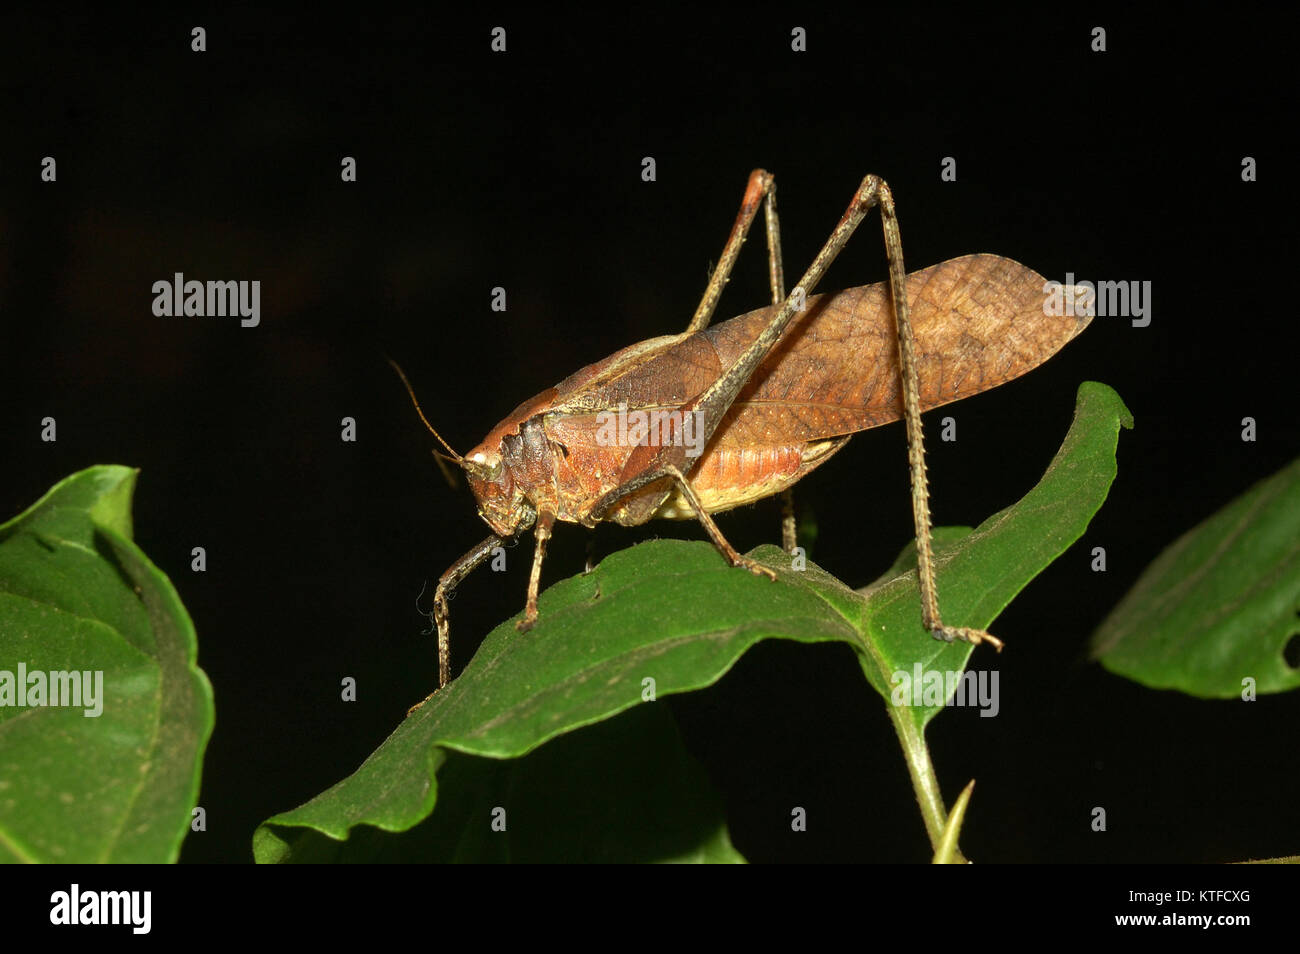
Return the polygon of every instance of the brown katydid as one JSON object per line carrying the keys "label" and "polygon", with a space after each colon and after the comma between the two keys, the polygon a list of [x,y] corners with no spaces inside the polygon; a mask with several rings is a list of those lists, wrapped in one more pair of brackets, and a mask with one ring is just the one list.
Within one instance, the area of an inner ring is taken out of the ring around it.
{"label": "brown katydid", "polygon": [[[1016,378],[1046,360],[1086,326],[1091,316],[1076,308],[1059,315],[1045,305],[1048,286],[1043,276],[1011,260],[988,254],[966,256],[906,275],[892,194],[883,179],[867,175],[826,243],[791,293],[785,295],[774,177],[760,169],[751,173],[741,208],[687,331],[642,341],[586,368],[520,405],[465,457],[455,453],[418,412],[455,464],[462,468],[491,534],[441,575],[434,597],[441,689],[449,680],[448,596],[458,583],[509,538],[535,527],[536,545],[521,632],[536,621],[541,566],[556,519],[593,527],[602,519],[637,526],[655,517],[699,519],[723,557],[733,565],[775,579],[775,572],[736,552],[709,515],[782,492],[841,449],[853,433],[903,418],[906,422],[923,625],[937,639],[1002,644],[985,631],[944,625],[940,616],[935,583],[920,411],[970,396]],[[710,320],[760,203],[764,206],[773,305],[709,327]],[[880,207],[890,281],[820,296],[810,294],[869,210]],[[787,505],[782,538],[787,551],[794,548],[793,520]],[[636,427],[610,427],[613,416],[641,414]]]}

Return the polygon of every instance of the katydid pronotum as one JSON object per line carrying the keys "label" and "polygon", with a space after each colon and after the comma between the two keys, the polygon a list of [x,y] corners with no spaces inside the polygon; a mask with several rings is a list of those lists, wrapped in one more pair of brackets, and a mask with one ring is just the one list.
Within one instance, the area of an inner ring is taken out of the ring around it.
{"label": "katydid pronotum", "polygon": [[[1060,314],[1045,306],[1048,286],[1041,275],[1009,259],[989,254],[964,256],[907,276],[891,190],[881,178],[867,175],[824,246],[790,294],[785,294],[774,177],[760,168],[751,173],[738,216],[693,317],[684,333],[645,340],[595,363],[522,404],[462,458],[415,409],[466,477],[491,534],[443,573],[434,595],[440,689],[450,681],[448,597],[461,580],[509,538],[535,527],[536,545],[521,632],[536,622],[541,566],[556,519],[593,527],[602,520],[637,526],[655,517],[697,518],[729,564],[775,579],[775,572],[737,552],[709,515],[782,492],[788,496],[782,544],[792,551],[796,542],[787,489],[842,448],[853,433],[904,417],[906,425],[923,626],[937,639],[1002,644],[984,630],[950,626],[942,622],[936,590],[921,412],[1000,385],[1039,365],[1082,330],[1091,318],[1085,307]],[[772,306],[709,327],[711,317],[760,204],[764,206]],[[890,281],[814,297],[811,292],[872,207],[880,208]],[[652,428],[609,429],[613,412],[649,414],[661,424],[656,440]]]}

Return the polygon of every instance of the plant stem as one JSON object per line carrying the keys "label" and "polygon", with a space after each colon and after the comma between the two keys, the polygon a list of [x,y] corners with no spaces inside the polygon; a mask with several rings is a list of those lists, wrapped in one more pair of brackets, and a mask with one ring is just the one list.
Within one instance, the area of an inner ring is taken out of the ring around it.
{"label": "plant stem", "polygon": [[[932,848],[932,852],[937,852],[941,844],[948,814],[943,802],[938,781],[928,751],[923,732],[909,716],[909,709],[905,706],[887,705],[886,708],[902,745],[913,787]],[[965,860],[958,849],[954,849],[953,859],[959,863]]]}

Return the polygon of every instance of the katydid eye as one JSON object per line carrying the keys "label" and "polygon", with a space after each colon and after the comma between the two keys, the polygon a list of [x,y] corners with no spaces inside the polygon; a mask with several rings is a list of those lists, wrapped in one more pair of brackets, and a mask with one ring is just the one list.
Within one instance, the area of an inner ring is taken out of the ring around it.
{"label": "katydid eye", "polygon": [[485,476],[487,480],[498,481],[502,473],[502,459],[498,456],[491,457],[479,451],[468,458],[469,463],[478,468]]}

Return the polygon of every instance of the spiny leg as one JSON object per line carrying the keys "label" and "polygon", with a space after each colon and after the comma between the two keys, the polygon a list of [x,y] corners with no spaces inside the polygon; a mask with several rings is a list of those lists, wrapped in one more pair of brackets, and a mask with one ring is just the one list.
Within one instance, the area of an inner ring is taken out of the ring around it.
{"label": "spiny leg", "polygon": [[[899,229],[891,193],[886,183],[875,175],[865,176],[842,218],[801,279],[759,335],[715,382],[682,410],[701,412],[703,433],[708,440],[757,366],[767,357],[819,281],[873,205],[881,207],[883,232],[890,272],[891,297],[894,303],[913,490],[913,509],[918,545],[918,572],[921,590],[923,623],[937,639],[961,639],[974,643],[987,641],[1000,649],[1001,642],[982,630],[946,626],[941,619],[936,594],[923,441],[920,419],[918,385]],[[607,493],[590,511],[598,519],[619,500],[665,475],[675,448],[666,448],[642,473]]]}
{"label": "spiny leg", "polygon": [[528,590],[524,617],[515,624],[518,632],[527,632],[535,624],[538,614],[537,606],[540,582],[540,575],[547,544],[551,536],[556,515],[548,511],[542,509],[537,516],[535,527],[536,543]]}
{"label": "spiny leg", "polygon": [[[773,183],[768,202],[765,207],[769,254],[769,276],[773,299],[772,305],[780,305],[785,298],[784,277],[779,226],[775,205],[775,184]],[[797,546],[797,527],[792,488],[786,488],[780,495],[782,506],[782,549],[789,554],[793,554]]]}
{"label": "spiny leg", "polygon": [[[715,310],[723,288],[728,281],[761,199],[764,204],[765,228],[767,240],[769,280],[773,305],[780,305],[785,297],[784,272],[779,221],[776,205],[775,177],[760,168],[752,172],[735,222],[726,243],[718,265],[713,272],[703,297],[687,330],[690,334],[707,326]],[[788,488],[781,493],[783,508],[782,531],[782,548],[792,554],[797,544],[792,490]]]}
{"label": "spiny leg", "polygon": [[874,192],[880,207],[890,278],[891,297],[893,302],[900,360],[900,369],[911,476],[913,512],[916,534],[923,623],[935,638],[950,642],[959,639],[975,644],[987,641],[1000,651],[1002,642],[983,630],[945,625],[940,616],[934,570],[923,434],[920,415],[918,374],[906,290],[906,275],[902,256],[901,237],[891,192],[885,181],[877,179]]}
{"label": "spiny leg", "polygon": [[806,299],[843,248],[869,209],[877,203],[876,191],[883,183],[877,176],[867,176],[829,238],[793,290],[757,337],[725,372],[691,405],[704,413],[705,434],[711,436],[739,392],[757,367],[767,356],[776,344],[795,315],[806,308]]}
{"label": "spiny leg", "polygon": [[[769,278],[773,305],[780,305],[785,297],[784,272],[779,223],[775,202],[776,196],[775,182],[773,178],[765,205],[765,219],[769,257]],[[787,488],[780,493],[782,508],[782,549],[792,555],[797,547],[797,527],[792,488]]]}
{"label": "spiny leg", "polygon": [[[706,390],[681,408],[683,414],[698,415],[698,430],[707,442],[713,436],[735,399],[754,371],[773,349],[796,314],[806,308],[806,299],[844,246],[866,213],[876,202],[876,191],[882,182],[876,177],[868,175],[826,242],[795,287],[756,337],[725,371],[720,374]],[[668,475],[668,466],[676,467],[679,472],[689,470],[685,450],[676,442],[666,442],[648,459],[640,462],[638,471],[605,494],[590,507],[582,522],[588,525],[600,520],[620,501]],[[631,504],[628,523],[635,525],[649,519],[664,499],[651,495]]]}
{"label": "spiny leg", "polygon": [[708,326],[724,287],[727,283],[758,208],[760,202],[764,203],[769,265],[769,278],[774,304],[779,304],[784,298],[784,279],[779,224],[776,208],[774,176],[761,169],[755,169],[750,175],[741,206],[718,263],[711,275],[705,291],[685,333],[697,332]]}
{"label": "spiny leg", "polygon": [[[765,219],[769,257],[769,278],[773,305],[780,305],[785,297],[784,274],[779,223],[775,202],[776,194],[775,183],[773,178],[765,205]],[[797,546],[797,527],[792,488],[787,488],[780,493],[782,508],[782,549],[789,554],[793,554]]]}

